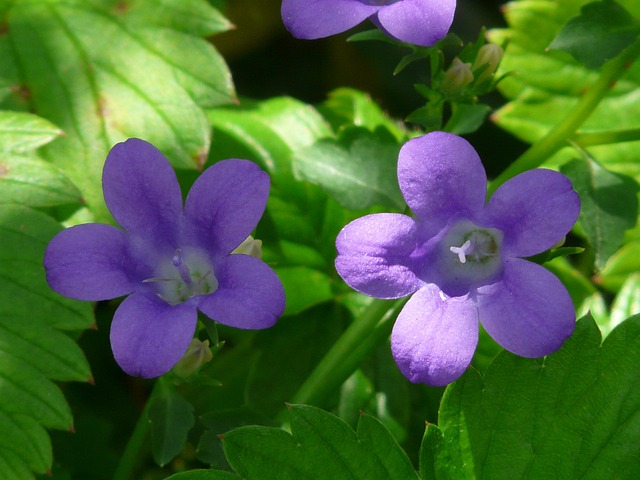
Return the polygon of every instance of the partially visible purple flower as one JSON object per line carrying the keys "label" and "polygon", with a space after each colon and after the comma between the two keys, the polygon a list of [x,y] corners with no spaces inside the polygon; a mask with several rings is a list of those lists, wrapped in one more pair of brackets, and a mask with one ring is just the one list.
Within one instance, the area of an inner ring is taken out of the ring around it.
{"label": "partially visible purple flower", "polygon": [[105,201],[114,218],[124,230],[108,225],[94,223],[78,225],[62,231],[49,242],[44,258],[47,280],[53,289],[64,296],[81,300],[98,301],[129,295],[116,310],[111,327],[110,337],[114,357],[124,371],[132,375],[150,378],[162,375],[173,367],[187,350],[196,329],[197,309],[216,322],[243,329],[260,329],[272,326],[284,310],[285,298],[282,284],[274,272],[262,261],[252,256],[232,253],[250,234],[263,214],[268,196],[270,183],[268,175],[252,162],[236,159],[222,161],[207,169],[194,183],[183,206],[181,191],[174,171],[164,156],[153,145],[138,139],[130,139],[113,147],[106,160],[103,172],[103,186]]}
{"label": "partially visible purple flower", "polygon": [[534,358],[553,353],[572,334],[575,323],[575,313],[570,296],[558,278],[541,266],[521,258],[545,251],[560,241],[576,221],[580,207],[579,198],[566,177],[556,171],[537,169],[522,173],[502,185],[485,205],[487,182],[483,166],[473,147],[463,138],[445,132],[433,132],[407,142],[399,153],[398,180],[405,199],[417,218],[392,213],[372,214],[351,222],[338,234],[336,268],[346,283],[359,292],[382,299],[399,298],[413,294],[399,315],[392,333],[392,352],[401,371],[409,380],[436,386],[446,385],[459,377],[469,365],[476,349],[480,322],[497,343],[517,355]]}
{"label": "partially visible purple flower", "polygon": [[284,24],[294,37],[305,39],[317,39],[344,32],[357,25],[368,18],[390,37],[408,43],[423,46],[431,46],[446,35],[452,23],[457,0],[283,0],[281,10]]}

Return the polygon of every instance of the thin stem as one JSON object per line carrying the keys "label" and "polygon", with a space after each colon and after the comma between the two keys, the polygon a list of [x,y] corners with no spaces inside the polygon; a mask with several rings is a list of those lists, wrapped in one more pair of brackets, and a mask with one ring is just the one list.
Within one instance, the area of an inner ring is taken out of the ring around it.
{"label": "thin stem", "polygon": [[146,442],[150,425],[147,416],[149,406],[153,398],[159,395],[166,387],[165,380],[161,377],[155,381],[150,395],[132,433],[126,446],[113,478],[115,480],[128,480],[132,478],[136,467],[138,464]]}
{"label": "thin stem", "polygon": [[316,403],[321,401],[349,377],[365,357],[384,339],[388,337],[397,313],[407,299],[402,299],[394,302],[383,300],[373,300],[360,317],[352,323],[329,351],[293,397],[292,403]]}
{"label": "thin stem", "polygon": [[602,131],[583,133],[578,132],[573,137],[573,141],[578,145],[584,148],[594,146],[618,143],[638,141],[640,140],[640,129],[636,128],[634,129],[618,130],[606,131]]}
{"label": "thin stem", "polygon": [[538,167],[556,152],[567,144],[567,140],[573,136],[578,128],[583,124],[627,69],[640,52],[640,39],[627,48],[619,55],[605,64],[600,76],[593,86],[583,95],[573,109],[571,109],[565,117],[542,138],[536,142],[494,180],[489,186],[489,194],[493,193],[498,187],[514,176],[525,171]]}

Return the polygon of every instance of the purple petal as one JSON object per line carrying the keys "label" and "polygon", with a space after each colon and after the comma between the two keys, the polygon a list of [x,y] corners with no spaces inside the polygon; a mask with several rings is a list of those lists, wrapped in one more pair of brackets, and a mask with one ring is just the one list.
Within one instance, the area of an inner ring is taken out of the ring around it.
{"label": "purple petal", "polygon": [[400,313],[393,329],[391,340],[392,353],[402,373],[413,383],[425,383],[432,386],[442,386],[450,383],[460,377],[470,363],[476,348],[478,339],[478,314],[474,303],[466,297],[448,297],[441,292],[437,286],[430,284],[421,289],[413,295]]}
{"label": "purple petal", "polygon": [[228,254],[245,240],[258,223],[265,209],[269,193],[270,183],[269,176],[254,163],[246,160],[233,159],[220,162],[208,168],[194,183],[187,197],[185,208],[185,216],[194,241],[199,242],[202,248],[211,249],[222,255]]}
{"label": "purple petal", "polygon": [[281,10],[284,25],[294,37],[304,39],[317,39],[344,32],[358,24],[375,13],[383,7],[379,5],[369,5],[359,0],[283,0]]}
{"label": "purple petal", "polygon": [[124,232],[112,226],[94,223],[74,226],[62,231],[53,238],[47,247],[44,258],[44,264],[47,280],[52,289],[64,296],[80,300],[95,301],[110,299],[125,295],[133,291],[137,283],[128,253],[128,241]]}
{"label": "purple petal", "polygon": [[473,147],[464,139],[456,135],[443,132],[434,132],[412,139],[403,146],[399,153],[398,168],[399,185],[408,204],[415,214],[435,231],[439,230],[454,216],[463,215],[471,219],[475,218],[484,206],[486,194],[486,174],[480,159]]}
{"label": "purple petal", "polygon": [[498,227],[504,232],[503,253],[522,257],[537,254],[550,248],[561,240],[567,234],[578,218],[580,207],[580,201],[568,178],[557,172],[544,169],[536,169],[519,174],[508,181],[497,190],[491,198],[485,210],[486,222]]}
{"label": "purple petal", "polygon": [[218,289],[214,293],[202,297],[198,308],[210,318],[225,325],[243,329],[262,329],[272,327],[285,309],[285,293],[281,282],[273,270],[265,263],[254,257],[241,254],[233,254],[226,258],[224,262],[215,273],[219,283]]}
{"label": "purple petal", "polygon": [[136,293],[125,299],[115,312],[111,327],[110,336],[112,349],[115,359],[124,371],[130,375],[151,378],[159,376],[170,370],[180,359],[186,351],[193,337],[197,321],[197,311],[194,305],[188,302],[172,306],[155,296]]}
{"label": "purple petal", "polygon": [[570,296],[561,281],[546,269],[534,263],[516,258],[506,260],[502,281],[478,289],[478,305],[481,322],[491,337],[504,348],[517,355],[533,358],[547,355],[557,350],[572,333],[575,325],[575,312]]}
{"label": "purple petal", "polygon": [[336,246],[338,253],[335,263],[337,271],[349,286],[360,292],[373,297],[385,299],[404,297],[416,291],[423,284],[414,273],[413,261],[410,256],[416,248],[417,240],[417,224],[412,218],[399,214],[384,213],[368,215],[355,220],[343,228],[337,237]]}
{"label": "purple petal", "polygon": [[402,0],[383,8],[378,12],[377,20],[383,30],[391,36],[404,42],[424,46],[430,46],[446,36],[452,23],[456,6],[456,0]]}
{"label": "purple petal", "polygon": [[[114,218],[128,233],[161,243],[175,248],[179,222],[182,209],[182,196],[175,172],[162,153],[149,143],[139,139],[133,138],[115,145],[108,154],[103,171],[103,185],[105,201]],[[157,247],[163,248],[162,244]]]}

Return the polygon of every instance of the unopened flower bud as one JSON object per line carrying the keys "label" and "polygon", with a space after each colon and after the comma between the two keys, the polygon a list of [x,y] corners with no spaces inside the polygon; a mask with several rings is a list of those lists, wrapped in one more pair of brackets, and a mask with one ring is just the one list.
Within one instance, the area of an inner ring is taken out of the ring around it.
{"label": "unopened flower bud", "polygon": [[184,355],[173,368],[173,372],[179,377],[183,378],[187,378],[193,375],[201,366],[210,361],[214,357],[209,346],[209,340],[201,341],[195,337],[191,342]]}
{"label": "unopened flower bud", "polygon": [[479,73],[477,79],[477,83],[480,83],[489,78],[495,73],[504,53],[503,48],[496,44],[489,43],[482,46],[479,50],[473,65],[472,70],[475,71],[486,65],[486,68]]}
{"label": "unopened flower bud", "polygon": [[448,69],[445,73],[442,83],[441,90],[445,95],[454,95],[472,82],[474,78],[471,68],[471,64],[467,63],[463,63],[460,59],[456,57]]}
{"label": "unopened flower bud", "polygon": [[262,244],[262,240],[254,239],[250,234],[236,249],[232,251],[232,254],[243,254],[252,256],[261,260],[262,254],[261,248]]}

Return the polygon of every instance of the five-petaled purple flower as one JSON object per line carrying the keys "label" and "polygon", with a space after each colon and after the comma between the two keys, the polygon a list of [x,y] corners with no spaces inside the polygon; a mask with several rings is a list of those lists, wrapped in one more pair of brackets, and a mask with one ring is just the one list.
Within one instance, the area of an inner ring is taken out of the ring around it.
{"label": "five-petaled purple flower", "polygon": [[526,357],[540,357],[556,351],[574,330],[575,314],[570,296],[558,278],[541,266],[522,258],[545,251],[561,240],[577,219],[580,207],[579,198],[566,177],[555,171],[538,169],[522,173],[502,185],[485,205],[487,183],[485,171],[475,149],[465,140],[450,133],[434,132],[407,142],[400,151],[398,163],[398,180],[405,199],[417,218],[391,213],[373,214],[357,219],[345,227],[338,236],[336,267],[343,279],[355,290],[376,298],[391,299],[414,294],[400,313],[393,329],[391,343],[394,357],[404,375],[412,381],[437,386],[445,385],[457,379],[469,365],[477,345],[480,322],[497,343],[515,354]]}
{"label": "five-petaled purple flower", "polygon": [[390,37],[408,43],[423,46],[431,46],[446,35],[452,23],[457,0],[283,0],[281,10],[283,21],[286,27],[295,37],[305,39],[317,39],[344,32],[368,18]]}
{"label": "five-petaled purple flower", "polygon": [[48,245],[44,260],[48,283],[54,290],[65,296],[81,300],[98,301],[129,295],[115,311],[110,334],[112,348],[116,361],[128,374],[150,378],[159,376],[171,369],[187,350],[196,329],[197,310],[223,324],[244,329],[260,329],[272,326],[284,310],[285,298],[282,284],[271,268],[254,256],[231,253],[249,236],[264,212],[270,188],[269,176],[255,164],[246,160],[233,159],[220,162],[207,169],[194,183],[183,206],[181,191],[174,171],[164,156],[153,145],[138,139],[130,139],[113,147],[106,160],[103,172],[103,186],[105,202],[116,221],[124,230],[108,225],[94,223],[78,225],[62,231]]}

